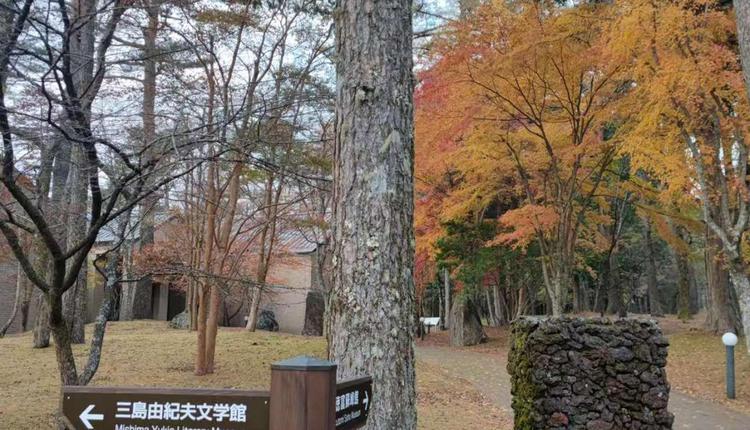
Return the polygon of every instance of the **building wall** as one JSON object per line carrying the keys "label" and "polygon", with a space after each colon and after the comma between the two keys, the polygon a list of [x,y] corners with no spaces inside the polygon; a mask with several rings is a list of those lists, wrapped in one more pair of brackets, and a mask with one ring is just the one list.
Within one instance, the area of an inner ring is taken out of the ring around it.
{"label": "building wall", "polygon": [[[0,326],[3,326],[8,320],[11,314],[14,305],[17,282],[18,268],[16,261],[13,259],[5,259],[0,262]],[[37,313],[38,305],[42,298],[42,292],[27,280],[25,288],[30,289],[26,294],[30,294],[30,298],[27,317],[26,330],[32,330]],[[22,311],[20,307],[7,333],[8,335],[22,332]]]}
{"label": "building wall", "polygon": [[[17,280],[17,266],[15,261],[5,261],[0,262],[0,326],[4,326],[11,314],[15,299]],[[7,333],[17,333],[20,329],[20,311],[13,323]]]}
{"label": "building wall", "polygon": [[276,285],[264,293],[261,308],[273,311],[282,333],[301,334],[304,327],[306,302],[306,296],[312,285],[312,254],[287,255],[274,263],[269,274],[269,284]]}

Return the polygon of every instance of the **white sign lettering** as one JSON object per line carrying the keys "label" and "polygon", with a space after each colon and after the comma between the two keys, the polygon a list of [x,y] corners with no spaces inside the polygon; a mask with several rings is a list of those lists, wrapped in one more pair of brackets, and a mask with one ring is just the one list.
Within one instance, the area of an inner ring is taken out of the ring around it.
{"label": "white sign lettering", "polygon": [[122,419],[158,421],[178,421],[182,420],[223,422],[224,421],[243,423],[247,422],[247,406],[243,404],[235,404],[219,403],[213,404],[205,403],[199,404],[170,402],[166,403],[156,402],[129,402],[121,401],[116,403],[116,413],[115,418]]}

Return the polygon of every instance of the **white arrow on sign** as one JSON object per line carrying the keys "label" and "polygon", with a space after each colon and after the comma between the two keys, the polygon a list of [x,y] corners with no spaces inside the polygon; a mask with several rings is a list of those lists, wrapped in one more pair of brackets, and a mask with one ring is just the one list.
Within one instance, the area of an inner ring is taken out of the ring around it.
{"label": "white arrow on sign", "polygon": [[91,404],[79,415],[81,421],[88,430],[92,430],[93,426],[90,421],[104,421],[104,414],[95,414],[91,413],[95,406],[95,405]]}
{"label": "white arrow on sign", "polygon": [[364,391],[365,396],[363,400],[363,403],[365,407],[365,411],[367,411],[369,408],[369,396],[367,391]]}

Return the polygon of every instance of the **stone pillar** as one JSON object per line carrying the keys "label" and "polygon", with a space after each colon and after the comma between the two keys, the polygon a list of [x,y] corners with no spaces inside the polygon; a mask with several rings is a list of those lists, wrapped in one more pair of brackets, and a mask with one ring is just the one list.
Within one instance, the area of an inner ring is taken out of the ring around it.
{"label": "stone pillar", "polygon": [[536,318],[524,317],[512,323],[511,347],[508,363],[508,371],[511,376],[515,430],[559,430],[571,428],[593,430],[638,429],[672,429],[673,416],[667,409],[670,389],[665,372],[668,342],[654,320],[621,319],[616,321],[567,317],[551,318]]}

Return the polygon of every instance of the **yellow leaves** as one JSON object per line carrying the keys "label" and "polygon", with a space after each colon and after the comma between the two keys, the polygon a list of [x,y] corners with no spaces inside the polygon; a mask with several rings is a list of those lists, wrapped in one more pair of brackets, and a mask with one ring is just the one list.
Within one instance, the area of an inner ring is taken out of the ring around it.
{"label": "yellow leaves", "polygon": [[630,155],[633,168],[645,172],[660,183],[658,200],[665,206],[676,204],[695,205],[697,190],[695,163],[687,144],[693,138],[703,154],[716,154],[716,141],[725,146],[732,141],[738,129],[747,129],[748,108],[735,41],[735,27],[731,13],[716,6],[716,2],[701,0],[655,1],[637,0],[618,3],[618,14],[610,30],[609,42],[614,60],[631,62],[629,73],[634,84],[628,95],[618,104],[618,115],[622,118],[621,135],[624,151]]}

